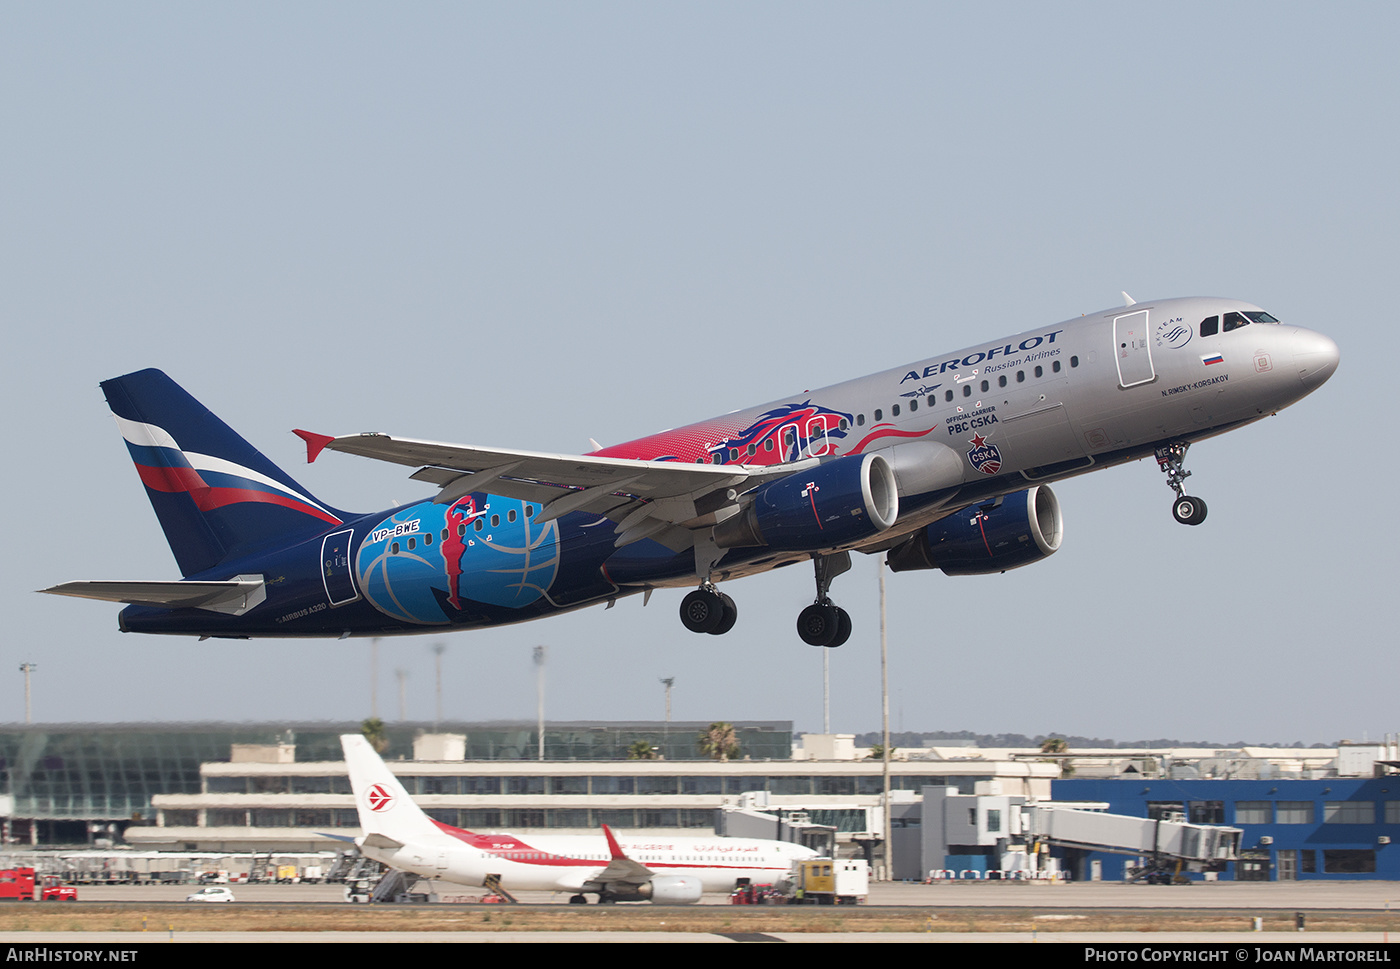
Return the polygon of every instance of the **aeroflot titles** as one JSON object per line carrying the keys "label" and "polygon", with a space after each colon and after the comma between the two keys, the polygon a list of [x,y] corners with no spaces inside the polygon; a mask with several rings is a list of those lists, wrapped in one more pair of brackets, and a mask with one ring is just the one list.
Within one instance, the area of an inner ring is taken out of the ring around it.
{"label": "aeroflot titles", "polygon": [[1021,341],[1018,348],[1010,344],[992,347],[985,351],[977,351],[962,358],[957,358],[927,367],[922,371],[910,371],[901,379],[900,383],[913,379],[921,379],[944,373],[951,369],[971,366],[984,361],[989,361],[998,356],[1008,356],[1016,352],[1032,350],[1044,344],[1054,344],[1056,337],[1064,330],[1057,330]]}

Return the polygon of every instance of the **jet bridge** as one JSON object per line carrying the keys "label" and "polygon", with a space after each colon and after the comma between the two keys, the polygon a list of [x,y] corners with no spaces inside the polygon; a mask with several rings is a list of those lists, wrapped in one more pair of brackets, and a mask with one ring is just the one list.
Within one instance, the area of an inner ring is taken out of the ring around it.
{"label": "jet bridge", "polygon": [[[979,869],[973,860],[986,860],[988,877],[995,868],[1001,877],[1036,877],[1058,864],[1036,848],[1046,846],[1142,857],[1149,861],[1133,874],[1150,882],[1167,882],[1181,869],[1196,871],[1215,869],[1236,858],[1243,830],[1224,826],[1187,823],[1183,817],[1147,818],[1106,813],[1106,802],[1032,802],[1022,795],[960,794],[955,787],[924,787],[920,833],[922,870],[960,879]],[[900,877],[900,858],[896,857],[896,877]]]}
{"label": "jet bridge", "polygon": [[1029,805],[1024,806],[1023,834],[1028,839],[1064,847],[1145,857],[1149,862],[1135,871],[1131,880],[1145,880],[1149,883],[1167,883],[1174,871],[1184,867],[1199,871],[1216,864],[1236,860],[1242,831],[1238,828],[1188,823],[1184,820],[1140,818],[1051,804]]}

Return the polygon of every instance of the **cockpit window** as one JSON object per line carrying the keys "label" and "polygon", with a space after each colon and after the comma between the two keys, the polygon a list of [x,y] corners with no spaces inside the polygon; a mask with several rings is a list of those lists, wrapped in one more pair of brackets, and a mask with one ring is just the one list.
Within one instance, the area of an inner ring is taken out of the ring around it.
{"label": "cockpit window", "polygon": [[1215,335],[1218,333],[1219,316],[1213,316],[1202,320],[1200,327],[1200,336],[1205,337]]}
{"label": "cockpit window", "polygon": [[1223,324],[1223,331],[1228,332],[1249,324],[1250,320],[1245,317],[1242,313],[1236,312],[1232,312],[1224,315]]}
{"label": "cockpit window", "polygon": [[1254,323],[1275,324],[1279,324],[1279,321],[1266,312],[1260,311],[1247,311],[1242,314]]}

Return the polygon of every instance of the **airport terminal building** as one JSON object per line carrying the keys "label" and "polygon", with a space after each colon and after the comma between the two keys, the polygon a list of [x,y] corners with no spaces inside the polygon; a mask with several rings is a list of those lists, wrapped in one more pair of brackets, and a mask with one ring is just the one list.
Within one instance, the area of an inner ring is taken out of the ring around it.
{"label": "airport terminal building", "polygon": [[[940,746],[898,751],[890,766],[892,875],[906,879],[1012,877],[1028,865],[1076,879],[1118,880],[1133,874],[1143,859],[1086,839],[1067,841],[1036,834],[1032,815],[1062,807],[1142,822],[1231,827],[1239,831],[1234,859],[1190,876],[1248,880],[1400,878],[1400,776],[1394,743],[1299,749],[1263,748],[1072,751],[1048,756],[1037,750]],[[723,763],[701,758],[695,739],[708,723],[547,723],[542,742],[534,723],[397,724],[387,727],[385,759],[417,801],[438,820],[473,830],[593,832],[601,825],[679,835],[706,831],[810,841],[826,836],[844,853],[866,852],[885,839],[883,765],[855,748],[849,735],[807,735],[795,746],[790,722],[735,723],[741,758]],[[358,835],[358,821],[337,738],[359,724],[224,725],[220,724],[0,727],[0,833],[8,845],[105,845],[163,851],[278,852],[326,850],[328,834]],[[626,759],[650,747],[666,759]]]}

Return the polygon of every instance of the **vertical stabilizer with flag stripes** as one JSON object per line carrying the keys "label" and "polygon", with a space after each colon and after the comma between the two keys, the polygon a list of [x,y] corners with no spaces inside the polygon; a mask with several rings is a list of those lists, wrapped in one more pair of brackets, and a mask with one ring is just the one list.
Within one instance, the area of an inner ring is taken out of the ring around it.
{"label": "vertical stabilizer with flag stripes", "polygon": [[101,386],[184,577],[209,570],[223,561],[278,544],[283,545],[324,532],[344,520],[345,514],[324,505],[160,370],[149,369],[104,381]]}

